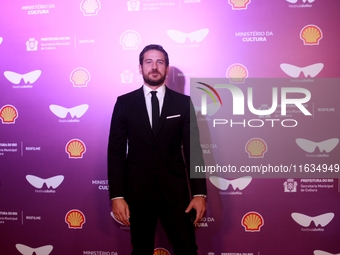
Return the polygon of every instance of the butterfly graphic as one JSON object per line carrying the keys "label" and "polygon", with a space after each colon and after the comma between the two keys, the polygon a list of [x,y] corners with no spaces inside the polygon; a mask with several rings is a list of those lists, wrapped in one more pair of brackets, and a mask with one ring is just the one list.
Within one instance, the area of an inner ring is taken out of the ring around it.
{"label": "butterfly graphic", "polygon": [[291,216],[295,222],[304,227],[309,227],[312,221],[314,222],[315,226],[319,226],[319,225],[323,227],[329,224],[330,222],[334,217],[334,213],[327,213],[317,216],[313,217],[298,213],[295,212],[291,214]]}
{"label": "butterfly graphic", "polygon": [[51,245],[47,245],[36,248],[32,248],[28,246],[21,244],[17,244],[15,245],[18,251],[23,255],[31,255],[35,254],[36,255],[49,255],[53,249],[53,246]]}
{"label": "butterfly graphic", "polygon": [[307,140],[308,139],[297,138],[296,141],[297,145],[302,149],[307,152],[311,153],[315,151],[316,147],[318,147],[321,153],[322,152],[324,151],[327,152],[327,153],[331,151],[336,147],[339,142],[339,140],[338,138],[334,138],[330,139],[320,142],[315,142]]}
{"label": "butterfly graphic", "polygon": [[49,107],[52,112],[57,116],[60,118],[64,118],[66,117],[69,112],[70,114],[73,119],[75,115],[78,118],[82,117],[86,112],[88,110],[89,106],[88,104],[83,104],[70,108],[68,108],[57,105],[50,105]]}
{"label": "butterfly graphic", "polygon": [[33,186],[38,189],[42,188],[45,183],[47,187],[48,188],[52,187],[54,189],[58,187],[63,181],[64,180],[64,176],[60,175],[55,176],[50,178],[44,179],[41,178],[33,175],[26,175],[26,180]]}
{"label": "butterfly graphic", "polygon": [[180,31],[174,30],[167,30],[167,32],[168,36],[176,42],[180,43],[184,43],[185,42],[188,37],[191,43],[195,41],[195,42],[199,43],[200,42],[208,35],[209,31],[209,29],[205,28],[189,33],[185,33]]}
{"label": "butterfly graphic", "polygon": [[4,75],[11,83],[15,84],[19,84],[22,79],[23,79],[26,85],[29,81],[29,83],[32,84],[39,78],[42,72],[41,70],[35,70],[25,74],[20,74],[10,71],[6,71],[5,70]]}
{"label": "butterfly graphic", "polygon": [[309,76],[312,78],[313,78],[320,73],[324,66],[324,64],[322,63],[318,63],[304,67],[298,67],[290,64],[284,63],[283,62],[280,66],[280,67],[284,73],[285,72],[288,75],[294,78],[298,78],[301,72],[303,73],[306,78]]}
{"label": "butterfly graphic", "polygon": [[247,176],[232,180],[225,179],[217,176],[210,176],[209,179],[212,184],[218,188],[222,190],[227,190],[230,184],[232,186],[233,190],[240,189],[238,190],[242,190],[244,189],[249,185],[252,180],[252,178],[251,176]]}

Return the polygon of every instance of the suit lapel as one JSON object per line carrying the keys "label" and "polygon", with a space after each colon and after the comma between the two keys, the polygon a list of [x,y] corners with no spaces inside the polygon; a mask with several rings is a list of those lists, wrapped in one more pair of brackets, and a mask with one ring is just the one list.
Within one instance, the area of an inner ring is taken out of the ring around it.
{"label": "suit lapel", "polygon": [[143,132],[142,130],[142,126],[143,127],[151,138],[154,136],[152,131],[148,115],[146,107],[145,98],[143,90],[143,87],[138,90],[138,91],[136,99],[136,102],[135,102],[137,105],[139,116],[141,116],[142,122],[141,132]]}

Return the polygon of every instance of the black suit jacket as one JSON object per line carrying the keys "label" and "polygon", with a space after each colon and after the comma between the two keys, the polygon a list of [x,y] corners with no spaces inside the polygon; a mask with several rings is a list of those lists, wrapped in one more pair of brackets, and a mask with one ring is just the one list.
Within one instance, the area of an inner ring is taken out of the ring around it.
{"label": "black suit jacket", "polygon": [[206,181],[204,177],[188,180],[190,165],[190,154],[194,155],[194,165],[204,165],[202,151],[200,146],[198,129],[194,109],[189,97],[166,88],[163,105],[156,134],[153,134],[148,117],[143,88],[118,97],[112,116],[108,149],[108,176],[110,197],[124,197],[129,205],[143,204],[158,195],[168,203],[189,202],[190,195],[201,194],[206,194]]}

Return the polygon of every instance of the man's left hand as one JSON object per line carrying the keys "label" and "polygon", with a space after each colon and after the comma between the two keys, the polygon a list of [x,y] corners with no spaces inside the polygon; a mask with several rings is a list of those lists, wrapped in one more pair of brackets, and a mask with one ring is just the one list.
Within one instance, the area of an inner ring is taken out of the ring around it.
{"label": "man's left hand", "polygon": [[189,205],[185,211],[187,214],[193,207],[196,211],[196,217],[194,222],[192,223],[194,224],[198,223],[203,217],[204,214],[206,210],[206,200],[205,198],[200,196],[196,196],[195,198],[194,196]]}

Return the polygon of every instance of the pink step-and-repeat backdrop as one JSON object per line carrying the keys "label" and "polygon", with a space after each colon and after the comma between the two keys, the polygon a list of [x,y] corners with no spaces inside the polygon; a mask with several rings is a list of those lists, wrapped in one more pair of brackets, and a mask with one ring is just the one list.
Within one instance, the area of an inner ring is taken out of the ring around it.
{"label": "pink step-and-repeat backdrop", "polygon": [[[139,88],[143,82],[138,70],[138,56],[143,47],[152,43],[161,44],[169,53],[171,70],[167,82],[170,88],[192,96],[201,132],[201,143],[207,167],[196,170],[207,172],[208,204],[206,215],[197,226],[197,238],[200,255],[340,255],[340,185],[339,104],[340,29],[340,2],[335,0],[122,0],[118,1],[100,0],[3,0],[0,26],[0,254],[46,255],[50,254],[91,255],[124,255],[130,252],[129,228],[122,225],[111,216],[106,171],[106,152],[111,115],[117,96]],[[174,254],[160,226],[157,230],[155,255]]]}

